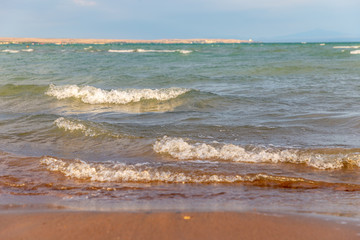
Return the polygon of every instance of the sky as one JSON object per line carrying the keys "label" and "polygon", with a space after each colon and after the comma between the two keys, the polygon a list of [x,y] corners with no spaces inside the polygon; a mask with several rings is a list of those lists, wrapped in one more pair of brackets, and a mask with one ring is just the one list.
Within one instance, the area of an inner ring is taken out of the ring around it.
{"label": "sky", "polygon": [[193,38],[217,38],[252,39],[256,41],[320,41],[343,40],[360,41],[360,0],[0,0],[0,37],[73,38],[142,39],[155,39],[176,38],[180,39]]}

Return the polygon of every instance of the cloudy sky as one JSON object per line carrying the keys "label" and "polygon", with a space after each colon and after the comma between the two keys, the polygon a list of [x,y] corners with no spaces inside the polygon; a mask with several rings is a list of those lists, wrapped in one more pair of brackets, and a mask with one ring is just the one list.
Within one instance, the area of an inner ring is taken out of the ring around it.
{"label": "cloudy sky", "polygon": [[336,39],[348,39],[360,41],[360,0],[0,0],[0,37],[33,37],[56,38],[102,38],[135,39],[190,38],[223,38],[252,39],[260,41],[280,41],[287,40],[308,41],[312,39],[322,41]]}

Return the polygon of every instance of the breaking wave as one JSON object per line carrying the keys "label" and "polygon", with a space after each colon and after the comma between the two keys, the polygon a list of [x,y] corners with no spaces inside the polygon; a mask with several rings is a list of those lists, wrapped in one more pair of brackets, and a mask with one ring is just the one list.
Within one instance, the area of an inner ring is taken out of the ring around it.
{"label": "breaking wave", "polygon": [[23,49],[19,50],[9,49],[4,49],[6,50],[2,50],[1,52],[6,53],[13,53],[28,52],[32,52],[35,50],[33,49]]}
{"label": "breaking wave", "polygon": [[174,158],[182,160],[192,160],[196,159],[203,160],[210,160],[214,159],[218,160],[238,162],[259,163],[282,163],[305,164],[312,167],[323,170],[330,169],[338,169],[348,167],[360,167],[360,155],[358,152],[354,153],[343,153],[341,152],[329,153],[313,150],[284,149],[268,148],[263,148],[257,147],[247,149],[243,147],[230,144],[217,144],[212,145],[204,143],[197,143],[191,144],[181,138],[172,138],[166,136],[154,143],[153,147],[154,151],[161,154],[167,154]]}
{"label": "breaking wave", "polygon": [[19,53],[20,51],[21,50],[17,50],[5,49],[7,50],[2,50],[3,53]]}
{"label": "breaking wave", "polygon": [[33,52],[35,50],[33,49],[29,49],[31,48],[27,49],[23,49],[20,51],[27,52]]}
{"label": "breaking wave", "polygon": [[360,54],[360,50],[353,50],[355,51],[350,51],[350,54]]}
{"label": "breaking wave", "polygon": [[360,48],[360,46],[335,46],[332,48],[339,49],[355,49]]}
{"label": "breaking wave", "polygon": [[96,124],[92,122],[83,121],[76,119],[70,119],[62,117],[58,117],[54,122],[54,125],[63,131],[72,133],[77,134],[81,133],[83,135],[87,137],[96,137],[100,136],[104,137],[117,138],[136,139],[140,137],[129,135],[125,133],[117,133],[113,131],[103,127],[101,124]]}
{"label": "breaking wave", "polygon": [[175,53],[188,54],[194,52],[191,50],[183,50],[179,49],[173,50],[156,50],[148,49],[150,50],[142,49],[133,49],[115,50],[111,49],[107,51],[113,53],[137,53],[135,52],[142,53]]}
{"label": "breaking wave", "polygon": [[123,163],[90,163],[80,160],[73,160],[69,161],[48,157],[44,157],[39,161],[51,171],[57,171],[63,173],[65,176],[80,179],[86,179],[91,181],[110,182],[120,181],[129,182],[157,182],[180,183],[192,183],[233,182],[241,182],[245,180],[242,176],[229,176],[207,175],[192,176],[189,174],[162,169],[161,167],[153,167],[146,163],[136,164],[131,165]]}
{"label": "breaking wave", "polygon": [[49,157],[43,157],[39,162],[48,170],[52,172],[59,172],[67,177],[83,180],[101,182],[124,182],[149,183],[154,182],[173,183],[192,184],[190,183],[205,184],[220,183],[224,184],[231,183],[238,183],[247,184],[265,187],[298,188],[312,189],[317,188],[332,188],[336,190],[349,191],[360,191],[360,186],[355,184],[321,182],[297,177],[279,176],[271,175],[264,173],[255,173],[243,175],[237,175],[213,174],[208,172],[190,171],[184,171],[166,166],[158,165],[154,166],[149,163],[130,164],[109,162],[105,163],[89,163],[82,160],[66,160]]}
{"label": "breaking wave", "polygon": [[113,53],[130,53],[135,51],[133,50],[114,50],[110,49],[109,51],[108,49],[108,52]]}
{"label": "breaking wave", "polygon": [[99,133],[98,133],[92,129],[87,127],[83,124],[79,122],[74,121],[67,119],[63,118],[65,117],[60,117],[54,121],[54,123],[58,128],[63,129],[66,131],[73,132],[78,131],[82,132],[85,136],[89,136],[93,137],[99,135]]}
{"label": "breaking wave", "polygon": [[48,90],[46,91],[46,95],[55,97],[59,100],[69,98],[79,98],[82,102],[90,104],[125,104],[135,102],[139,102],[143,100],[153,100],[164,101],[172,99],[177,97],[191,90],[190,89],[180,88],[149,89],[129,89],[105,90],[98,88],[90,86],[64,85],[60,86],[50,85]]}

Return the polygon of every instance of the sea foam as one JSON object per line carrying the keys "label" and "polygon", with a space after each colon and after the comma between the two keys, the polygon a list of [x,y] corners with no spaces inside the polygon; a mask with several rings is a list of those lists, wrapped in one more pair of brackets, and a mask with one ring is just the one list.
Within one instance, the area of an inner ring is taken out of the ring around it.
{"label": "sea foam", "polygon": [[335,46],[332,48],[339,49],[355,49],[360,48],[360,46]]}
{"label": "sea foam", "polygon": [[107,130],[108,129],[102,127],[101,125],[79,120],[77,119],[72,119],[61,117],[60,117],[54,121],[54,125],[56,126],[63,131],[72,133],[79,134],[79,133],[85,136],[90,137],[104,136],[114,138],[124,138],[131,139],[138,138],[138,137],[125,134],[119,134],[113,131]]}
{"label": "sea foam", "polygon": [[220,174],[213,174],[209,172],[197,171],[183,171],[178,168],[172,168],[169,166],[162,167],[161,165],[153,166],[149,163],[130,164],[109,162],[103,163],[90,163],[79,159],[71,160],[65,160],[52,157],[43,157],[40,162],[48,171],[61,173],[67,177],[86,181],[105,182],[124,182],[147,183],[157,182],[168,183],[176,183],[189,184],[193,183],[202,184],[217,184],[238,183],[253,184],[257,186],[292,188],[290,187],[301,188],[308,188],[312,189],[325,187],[348,191],[360,190],[359,186],[343,183],[335,183],[319,182],[298,177],[272,175],[264,173],[254,173],[242,175],[234,174],[230,175]]}
{"label": "sea foam", "polygon": [[216,175],[208,175],[204,174],[198,175],[187,174],[182,172],[178,172],[169,170],[164,170],[159,167],[147,166],[150,165],[145,163],[139,164],[111,163],[90,163],[80,160],[64,160],[51,157],[45,157],[40,160],[41,164],[45,166],[50,171],[60,172],[68,177],[93,181],[108,182],[157,182],[180,183],[198,183],[241,182],[247,180],[252,180],[248,177],[244,177],[239,175],[232,176]]}
{"label": "sea foam", "polygon": [[43,157],[40,161],[41,164],[45,166],[47,170],[54,172],[59,172],[63,174],[67,177],[85,180],[104,182],[154,182],[177,183],[237,183],[246,182],[250,183],[254,182],[259,185],[259,182],[264,182],[265,186],[269,182],[273,182],[274,184],[284,182],[309,182],[308,180],[296,177],[274,176],[262,173],[255,174],[237,175],[211,174],[212,173],[194,171],[192,172],[184,172],[170,168],[172,167],[153,166],[149,163],[130,164],[109,162],[103,163],[89,163],[85,161],[77,159],[73,160],[65,160],[52,157]]}
{"label": "sea foam", "polygon": [[17,50],[5,49],[6,50],[2,50],[2,52],[7,53],[18,53],[21,51]]}
{"label": "sea foam", "polygon": [[350,51],[350,54],[360,54],[360,50],[353,50],[355,51]]}
{"label": "sea foam", "polygon": [[24,49],[18,50],[8,49],[4,49],[6,50],[2,50],[1,52],[6,53],[19,53],[20,51],[23,52],[32,52],[35,50],[33,49]]}
{"label": "sea foam", "polygon": [[79,98],[82,102],[90,104],[125,104],[133,102],[139,102],[142,100],[153,100],[164,101],[172,99],[177,97],[189,91],[189,89],[179,88],[153,89],[128,89],[106,90],[90,86],[86,86],[68,85],[60,86],[50,85],[48,90],[46,92],[47,95],[55,97],[60,100],[60,99],[73,98]]}
{"label": "sea foam", "polygon": [[181,138],[173,138],[165,136],[154,143],[153,147],[154,151],[161,154],[167,154],[174,158],[182,160],[194,160],[198,159],[203,160],[218,160],[238,162],[259,163],[284,163],[305,164],[312,167],[323,170],[328,169],[339,169],[350,165],[360,167],[360,154],[322,154],[314,152],[308,152],[295,149],[256,148],[248,150],[243,147],[231,144],[224,144],[217,146],[204,143],[199,143],[191,144]]}
{"label": "sea foam", "polygon": [[135,51],[133,50],[110,50],[112,49],[108,50],[108,52],[113,53],[130,53]]}
{"label": "sea foam", "polygon": [[146,49],[134,49],[116,50],[111,49],[107,51],[113,53],[148,53],[175,53],[188,54],[194,52],[191,50],[183,50],[179,49],[173,50],[164,50]]}
{"label": "sea foam", "polygon": [[89,136],[93,137],[98,135],[95,131],[87,127],[83,124],[79,122],[71,121],[73,120],[65,119],[64,117],[60,117],[54,121],[54,123],[58,128],[63,129],[66,131],[73,132],[78,131],[82,132],[85,136]]}

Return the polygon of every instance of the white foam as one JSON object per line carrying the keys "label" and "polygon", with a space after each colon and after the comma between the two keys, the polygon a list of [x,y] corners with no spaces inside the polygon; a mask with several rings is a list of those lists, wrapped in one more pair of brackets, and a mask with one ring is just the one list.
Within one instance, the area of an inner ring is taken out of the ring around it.
{"label": "white foam", "polygon": [[360,48],[360,46],[335,46],[332,48],[339,49],[355,49]]}
{"label": "white foam", "polygon": [[108,50],[108,52],[115,53],[127,53],[134,52],[134,50],[110,50],[112,49]]}
{"label": "white foam", "polygon": [[15,50],[5,49],[6,50],[2,50],[2,52],[7,53],[19,53],[20,51],[19,50]]}
{"label": "white foam", "polygon": [[106,90],[101,89],[90,86],[85,86],[81,87],[76,85],[68,85],[60,86],[50,85],[49,89],[47,90],[46,94],[50,96],[56,97],[57,99],[76,98],[80,99],[82,102],[92,104],[102,104],[106,103],[111,104],[125,104],[133,102],[138,102],[142,100],[149,100],[151,99],[160,101],[164,101],[172,99],[177,97],[189,91],[189,89],[179,88],[153,89],[128,89]]}
{"label": "white foam", "polygon": [[54,121],[54,126],[55,124],[58,128],[71,133],[81,133],[86,136],[89,137],[105,136],[113,138],[124,138],[131,139],[138,138],[138,137],[125,134],[118,134],[112,131],[107,130],[106,128],[102,128],[101,126],[97,126],[96,124],[86,123],[80,120],[73,119],[69,119],[62,117],[60,117]]}
{"label": "white foam", "polygon": [[353,50],[355,51],[350,51],[350,54],[360,54],[360,50]]}
{"label": "white foam", "polygon": [[35,50],[33,49],[23,49],[20,51],[27,52],[33,52]]}
{"label": "white foam", "polygon": [[86,127],[84,124],[66,119],[64,117],[60,117],[54,121],[54,123],[58,128],[63,129],[66,131],[73,132],[79,131],[86,135],[84,136],[89,136],[93,137],[98,135],[96,132],[91,129]]}
{"label": "white foam", "polygon": [[302,182],[307,180],[299,178],[280,176],[273,176],[261,173],[257,174],[239,175],[208,174],[204,172],[195,171],[186,173],[166,167],[166,171],[162,166],[155,167],[148,163],[133,164],[117,163],[110,162],[104,163],[89,163],[78,159],[74,160],[64,160],[51,157],[44,157],[39,161],[43,165],[50,171],[59,172],[68,177],[85,180],[104,182],[155,182],[178,183],[226,183],[249,182],[254,182],[259,180],[283,182]]}
{"label": "white foam", "polygon": [[181,53],[184,54],[188,54],[194,52],[191,50],[177,50]]}
{"label": "white foam", "polygon": [[151,53],[176,53],[176,52],[184,54],[188,54],[194,52],[191,50],[183,50],[179,49],[173,50],[163,50],[145,49],[133,49],[117,50],[113,50],[111,49],[107,51],[109,52],[116,53]]}
{"label": "white foam", "polygon": [[151,50],[140,49],[136,49],[135,52],[148,53],[155,53],[153,52],[160,53],[174,53],[178,52],[180,53],[187,54],[193,52],[190,50],[178,50],[180,49],[174,50],[153,50],[149,49]]}
{"label": "white foam", "polygon": [[50,157],[45,157],[40,160],[41,164],[45,165],[47,169],[51,171],[60,172],[68,177],[93,181],[108,182],[158,182],[181,183],[209,183],[253,181],[256,180],[257,176],[245,177],[238,175],[233,176],[217,175],[196,175],[186,174],[182,172],[178,172],[167,170],[161,170],[161,168],[151,167],[146,164],[136,164],[132,165],[121,163],[90,163],[80,160],[71,160],[67,161]]}
{"label": "white foam", "polygon": [[294,149],[285,149],[285,150],[266,148],[258,148],[250,150],[246,150],[245,148],[231,144],[224,144],[219,146],[215,146],[203,143],[190,144],[181,138],[171,138],[166,136],[154,143],[153,147],[154,151],[161,154],[168,154],[174,158],[182,160],[218,160],[238,162],[261,163],[287,163],[304,164],[319,169],[338,169],[350,164],[356,166],[360,167],[360,156],[356,154],[351,155],[339,154],[332,155],[330,154],[321,154],[301,152],[301,151]]}

